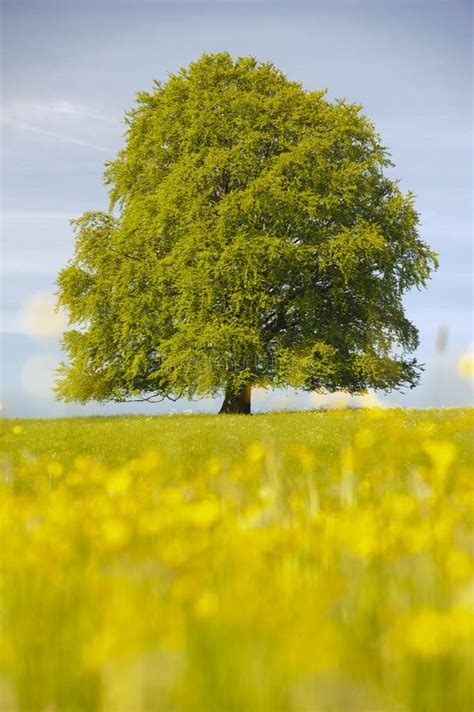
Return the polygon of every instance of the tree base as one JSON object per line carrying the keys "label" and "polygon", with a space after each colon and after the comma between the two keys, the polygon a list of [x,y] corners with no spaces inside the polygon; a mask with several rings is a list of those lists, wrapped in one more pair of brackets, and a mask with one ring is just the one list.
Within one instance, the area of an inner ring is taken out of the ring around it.
{"label": "tree base", "polygon": [[251,386],[246,386],[237,393],[226,391],[223,404],[218,414],[251,414]]}

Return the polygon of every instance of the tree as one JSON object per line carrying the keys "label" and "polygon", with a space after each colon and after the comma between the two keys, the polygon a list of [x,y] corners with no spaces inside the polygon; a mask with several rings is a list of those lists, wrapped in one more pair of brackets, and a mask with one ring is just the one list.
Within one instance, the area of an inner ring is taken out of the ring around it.
{"label": "tree", "polygon": [[405,316],[401,296],[410,288],[423,286],[437,263],[435,254],[418,236],[413,194],[404,195],[383,170],[393,165],[371,122],[362,114],[360,105],[325,100],[325,91],[305,91],[300,83],[290,81],[272,64],[222,53],[204,56],[163,83],[156,81],[152,93],[138,92],[136,106],[126,114],[125,146],[105,168],[105,182],[110,188],[109,212],[88,212],[73,222],[76,233],[75,256],[58,276],[59,303],[68,309],[71,328],[64,333],[63,344],[71,360],[61,368],[56,393],[65,400],[150,400],[225,394],[222,412],[249,412],[251,388],[292,386],[310,390],[362,392],[369,387],[385,390],[416,385],[421,367],[409,356],[418,344],[417,330]]}

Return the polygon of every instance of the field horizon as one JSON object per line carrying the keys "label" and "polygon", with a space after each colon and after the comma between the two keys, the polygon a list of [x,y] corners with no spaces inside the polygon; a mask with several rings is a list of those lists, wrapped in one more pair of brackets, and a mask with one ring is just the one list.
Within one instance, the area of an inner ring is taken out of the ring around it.
{"label": "field horizon", "polygon": [[[162,449],[166,452],[176,447],[189,448],[196,454],[207,450],[224,452],[241,437],[243,446],[262,439],[269,445],[278,447],[300,442],[316,445],[323,435],[335,440],[331,446],[339,450],[344,448],[358,429],[368,424],[380,430],[393,418],[398,419],[408,429],[425,424],[428,432],[434,428],[440,429],[458,420],[474,422],[474,408],[409,408],[401,407],[381,408],[368,408],[319,409],[295,411],[277,411],[247,415],[195,413],[95,415],[54,418],[3,418],[1,428],[7,441],[4,446],[16,453],[26,446],[29,451],[44,454],[66,452],[72,457],[77,449],[77,454],[97,457],[102,447],[107,457],[121,454],[122,460],[137,455],[143,449]],[[470,430],[464,426],[460,433]]]}

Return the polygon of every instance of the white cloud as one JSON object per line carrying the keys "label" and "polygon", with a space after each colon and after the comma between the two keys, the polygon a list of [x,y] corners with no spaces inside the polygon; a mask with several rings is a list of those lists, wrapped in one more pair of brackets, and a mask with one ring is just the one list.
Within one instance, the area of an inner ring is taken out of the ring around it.
{"label": "white cloud", "polygon": [[6,119],[4,118],[3,122],[8,125],[11,125],[17,128],[21,129],[45,136],[49,138],[57,140],[61,142],[78,145],[98,150],[102,152],[111,153],[113,149],[102,146],[71,136],[54,131],[45,129],[22,122]]}
{"label": "white cloud", "polygon": [[41,211],[2,211],[0,215],[3,220],[55,220],[68,221],[74,216],[74,212],[63,212]]}
{"label": "white cloud", "polygon": [[337,410],[349,408],[364,408],[383,407],[382,401],[371,391],[364,395],[355,395],[342,391],[337,391],[333,393],[323,393],[305,391],[289,388],[281,390],[272,391],[268,389],[258,388],[252,392],[252,405],[257,411],[318,409],[331,410]]}
{"label": "white cloud", "polygon": [[103,152],[110,153],[115,149],[101,145],[92,139],[101,131],[99,124],[104,123],[118,126],[118,122],[90,107],[77,104],[64,100],[58,100],[47,102],[40,102],[18,101],[9,103],[4,107],[2,115],[2,123],[13,128],[37,134],[64,143],[82,146]]}
{"label": "white cloud", "polygon": [[27,299],[21,307],[19,316],[20,332],[38,338],[51,338],[60,335],[66,327],[67,323],[67,319],[64,310],[56,311],[56,300],[54,296],[47,292],[38,292]]}
{"label": "white cloud", "polygon": [[370,391],[363,395],[357,395],[353,396],[351,400],[351,404],[353,407],[364,408],[374,408],[383,407],[383,403],[375,393]]}
{"label": "white cloud", "polygon": [[269,390],[264,388],[259,387],[252,389],[252,404],[258,406],[263,405],[267,399],[268,401],[269,394]]}
{"label": "white cloud", "polygon": [[[77,104],[64,100],[55,101],[40,103],[27,103],[28,112],[32,110],[40,114],[61,114],[82,117],[105,122],[111,124],[116,125],[117,121],[90,107]],[[21,108],[22,104],[16,104],[13,105]]]}
{"label": "white cloud", "polygon": [[22,368],[21,375],[21,383],[23,390],[29,395],[41,399],[52,399],[52,390],[55,380],[55,371],[59,365],[57,357],[52,354],[39,354],[29,359]]}
{"label": "white cloud", "polygon": [[102,113],[95,108],[85,105],[75,103],[65,100],[53,100],[44,102],[26,101],[14,101],[9,103],[4,107],[3,116],[9,120],[25,121],[34,124],[48,120],[57,120],[66,117],[73,117],[86,118],[107,123],[114,125],[118,123],[115,119]]}
{"label": "white cloud", "polygon": [[313,407],[325,409],[336,410],[350,408],[365,408],[382,407],[383,405],[379,398],[371,391],[363,395],[353,395],[344,391],[337,391],[333,393],[319,393],[315,392],[313,395]]}

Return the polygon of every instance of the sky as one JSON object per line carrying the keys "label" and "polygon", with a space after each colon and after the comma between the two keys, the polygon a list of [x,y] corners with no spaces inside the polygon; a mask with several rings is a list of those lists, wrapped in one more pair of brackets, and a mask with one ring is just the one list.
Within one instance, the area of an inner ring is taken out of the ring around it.
{"label": "sky", "polygon": [[[2,7],[2,104],[1,137],[2,161],[1,192],[2,245],[1,250],[1,392],[3,417],[57,417],[67,415],[144,412],[217,411],[218,400],[159,404],[80,405],[55,402],[51,389],[56,366],[62,357],[58,340],[65,323],[62,315],[53,316],[55,275],[72,255],[74,243],[69,220],[88,210],[107,210],[108,200],[102,181],[103,166],[123,144],[123,113],[133,106],[136,91],[151,90],[154,78],[162,80],[204,53],[228,51],[235,57],[249,55],[276,64],[290,79],[300,81],[309,90],[327,88],[329,99],[342,98],[361,104],[390,151],[402,190],[414,190],[421,221],[420,234],[439,254],[440,267],[426,289],[407,294],[405,301],[407,316],[419,327],[421,343],[415,356],[427,366],[419,386],[404,393],[374,394],[372,400],[385,404],[421,407],[472,405],[472,387],[459,373],[458,362],[473,349],[472,291],[472,58],[473,6],[469,1],[387,0],[340,0],[305,2],[175,0],[169,3],[156,1],[4,0]],[[257,392],[255,410],[335,405],[334,398],[289,392]]]}

